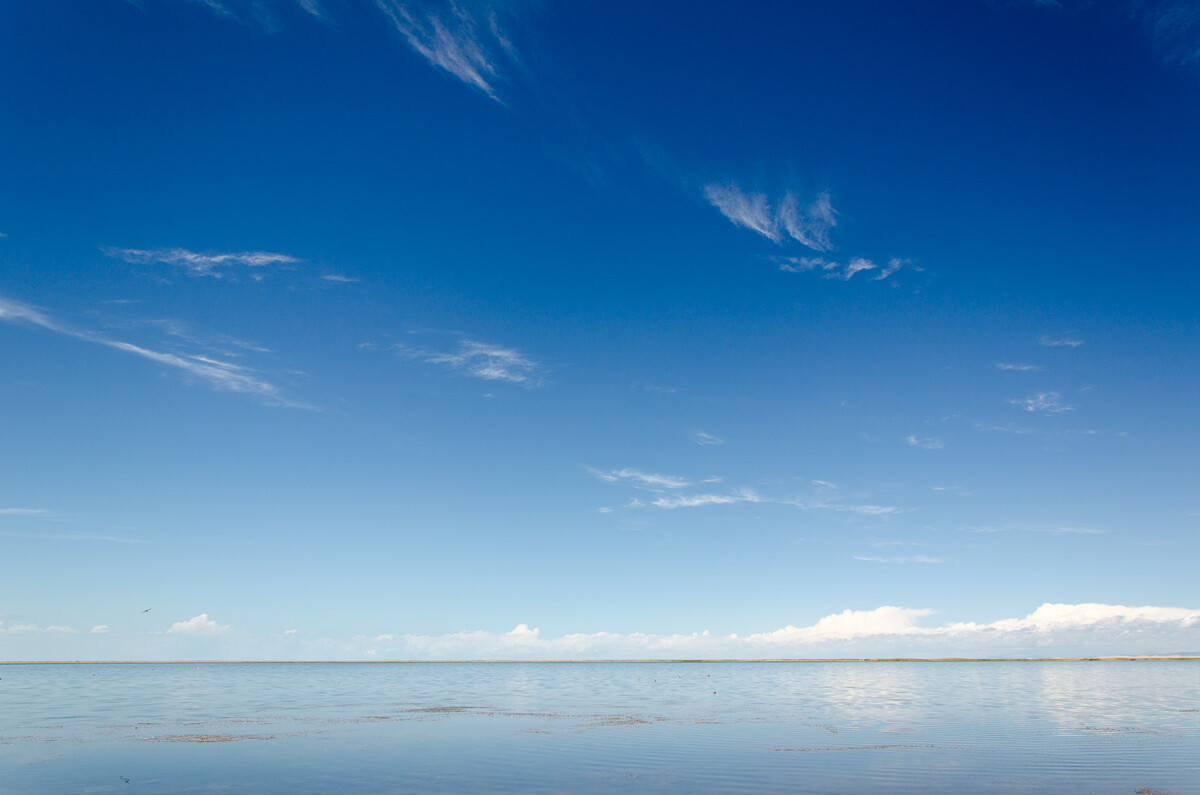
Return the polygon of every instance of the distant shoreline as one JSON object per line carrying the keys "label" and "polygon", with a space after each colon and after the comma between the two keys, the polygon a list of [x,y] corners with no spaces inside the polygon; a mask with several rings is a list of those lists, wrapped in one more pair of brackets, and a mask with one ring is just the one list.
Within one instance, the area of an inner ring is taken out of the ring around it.
{"label": "distant shoreline", "polygon": [[1171,655],[1070,657],[982,657],[978,658],[958,657],[930,658],[905,657],[891,658],[763,658],[667,659],[520,659],[508,660],[486,659],[391,659],[387,660],[341,659],[295,660],[272,659],[256,660],[0,660],[0,665],[152,665],[221,664],[435,664],[519,664],[542,663],[568,664],[607,663],[649,664],[656,663],[872,663],[899,662],[932,663],[975,662],[1094,662],[1127,661],[1200,662],[1200,655]]}

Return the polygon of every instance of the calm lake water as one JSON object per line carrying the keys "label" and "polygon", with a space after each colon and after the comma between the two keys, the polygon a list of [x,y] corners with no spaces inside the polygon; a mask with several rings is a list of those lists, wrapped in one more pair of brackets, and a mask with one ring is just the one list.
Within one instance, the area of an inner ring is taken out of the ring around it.
{"label": "calm lake water", "polygon": [[861,792],[1200,793],[1200,662],[1106,662],[628,663],[271,663],[0,665],[0,793],[255,792],[595,792],[616,791],[857,793]]}

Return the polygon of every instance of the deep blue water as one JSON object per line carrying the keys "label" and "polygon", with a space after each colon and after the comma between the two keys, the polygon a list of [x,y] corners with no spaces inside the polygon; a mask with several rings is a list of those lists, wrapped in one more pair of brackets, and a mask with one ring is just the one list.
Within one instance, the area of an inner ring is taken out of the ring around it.
{"label": "deep blue water", "polygon": [[861,792],[1200,793],[1200,662],[1104,662],[632,663],[273,663],[0,665],[0,793],[291,792],[592,792],[617,791],[854,793]]}

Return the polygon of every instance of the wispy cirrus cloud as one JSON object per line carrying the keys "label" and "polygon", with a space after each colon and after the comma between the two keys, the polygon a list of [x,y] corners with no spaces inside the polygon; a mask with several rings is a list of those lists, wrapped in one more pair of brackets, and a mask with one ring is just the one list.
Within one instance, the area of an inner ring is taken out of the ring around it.
{"label": "wispy cirrus cloud", "polygon": [[788,192],[780,202],[776,216],[778,225],[791,237],[806,247],[818,251],[828,251],[833,247],[830,238],[830,233],[837,223],[837,214],[832,206],[829,194],[825,192],[819,193],[815,200],[801,208],[796,194]]}
{"label": "wispy cirrus cloud", "polygon": [[692,482],[679,477],[654,473],[647,473],[628,468],[619,470],[602,471],[591,468],[586,468],[596,477],[606,482],[614,483],[623,481],[646,487],[674,489],[685,488],[691,486]]}
{"label": "wispy cirrus cloud", "polygon": [[311,15],[322,19],[327,18],[325,10],[317,0],[295,0],[300,8]]}
{"label": "wispy cirrus cloud", "polygon": [[464,375],[491,381],[500,381],[528,386],[539,385],[543,372],[542,364],[528,358],[516,349],[465,338],[459,338],[457,349],[452,351],[436,351],[398,343],[392,348],[400,356],[442,366]]}
{"label": "wispy cirrus cloud", "polygon": [[904,512],[903,509],[893,506],[882,506],[878,505],[847,503],[827,503],[814,503],[804,507],[853,513],[865,516],[887,516]]}
{"label": "wispy cirrus cloud", "polygon": [[[837,224],[837,213],[827,192],[821,193],[811,202],[802,207],[795,193],[789,191],[774,206],[765,192],[744,192],[734,181],[726,184],[710,183],[703,187],[704,198],[733,224],[754,232],[778,244],[795,241],[814,251],[825,253],[834,249],[830,235]],[[817,271],[827,278],[848,281],[859,273],[874,271],[873,281],[884,281],[904,266],[912,266],[912,259],[891,258],[882,266],[868,258],[856,256],[843,263],[818,256],[779,256],[771,258],[782,271],[795,273]]]}
{"label": "wispy cirrus cloud", "polygon": [[[477,88],[498,102],[497,82],[503,80],[501,66],[520,64],[519,52],[499,16],[500,10],[511,10],[512,3],[501,4],[475,0],[374,0],[375,5],[410,47],[432,65]],[[267,33],[274,33],[282,28],[289,16],[297,11],[326,23],[336,22],[325,0],[173,0],[178,3],[204,7],[218,17]],[[140,7],[144,0],[126,0]]]}
{"label": "wispy cirrus cloud", "polygon": [[501,102],[496,89],[496,81],[502,79],[499,66],[502,61],[518,62],[517,52],[510,38],[502,28],[494,11],[482,16],[463,3],[453,1],[434,3],[410,3],[399,0],[376,0],[377,5],[413,50],[434,66],[447,72],[467,84],[475,87],[497,102]]}
{"label": "wispy cirrus cloud", "polygon": [[942,439],[934,437],[918,437],[914,434],[906,437],[906,442],[911,446],[929,450],[940,449],[944,448],[944,443]]}
{"label": "wispy cirrus cloud", "polygon": [[1078,347],[1084,345],[1084,340],[1077,338],[1068,336],[1062,337],[1041,336],[1038,344],[1044,347]]}
{"label": "wispy cirrus cloud", "polygon": [[230,269],[238,266],[252,269],[262,269],[269,266],[293,264],[302,261],[297,258],[287,255],[269,252],[199,253],[182,248],[138,249],[102,247],[101,251],[110,257],[121,259],[131,264],[163,264],[183,268],[190,277],[201,277],[224,278]]}
{"label": "wispy cirrus cloud", "polygon": [[853,257],[845,264],[820,257],[777,257],[773,259],[781,271],[793,273],[816,271],[823,272],[825,278],[838,279],[848,281],[857,274],[863,272],[878,271],[870,280],[881,281],[888,278],[904,266],[911,264],[911,259],[891,258],[886,265],[881,267],[871,260],[860,257]]}
{"label": "wispy cirrus cloud", "polygon": [[765,194],[760,193],[748,194],[742,192],[735,183],[720,185],[713,184],[705,186],[704,193],[709,202],[734,224],[755,232],[775,242],[780,242],[778,222]]}
{"label": "wispy cirrus cloud", "polygon": [[697,444],[703,446],[719,446],[725,443],[724,439],[700,430],[693,430],[690,435],[693,441]]}
{"label": "wispy cirrus cloud", "polygon": [[781,242],[785,235],[816,251],[827,251],[831,249],[830,232],[836,225],[837,214],[832,206],[829,194],[823,192],[812,202],[802,208],[794,193],[788,192],[774,208],[765,193],[747,193],[741,190],[736,183],[706,185],[702,191],[709,202],[734,224],[755,232],[777,243]]}
{"label": "wispy cirrus cloud", "polygon": [[1022,399],[1012,399],[1007,402],[1016,405],[1028,412],[1035,412],[1047,414],[1057,414],[1074,410],[1074,407],[1062,403],[1061,395],[1057,392],[1042,392],[1030,397]]}
{"label": "wispy cirrus cloud", "polygon": [[[0,516],[42,517],[48,515],[49,511],[42,509],[18,508],[0,508]],[[0,312],[3,311],[2,306],[0,306]]]}
{"label": "wispy cirrus cloud", "polygon": [[[785,505],[807,510],[825,510],[853,513],[862,516],[882,517],[901,512],[900,508],[859,503],[843,499],[835,495],[825,494],[820,498],[768,496],[748,487],[733,487],[723,491],[706,490],[698,493],[680,493],[684,490],[708,484],[722,483],[725,478],[714,476],[695,481],[680,477],[647,473],[632,469],[603,471],[588,467],[588,471],[596,477],[608,483],[626,483],[641,491],[648,491],[656,496],[652,498],[633,497],[628,504],[628,508],[653,508],[665,510],[699,507],[744,504],[766,504]],[[835,487],[817,482],[823,492]]]}
{"label": "wispy cirrus cloud", "polygon": [[669,510],[680,508],[743,503],[759,503],[768,501],[752,490],[748,489],[739,489],[729,493],[722,494],[664,495],[655,499],[650,503],[653,507]]}
{"label": "wispy cirrus cloud", "polygon": [[1036,371],[1040,371],[1044,369],[1043,367],[1036,365],[1021,363],[1013,363],[997,362],[995,366],[999,369],[1005,371],[1029,372]]}
{"label": "wispy cirrus cloud", "polygon": [[240,365],[200,355],[190,355],[159,351],[115,339],[93,331],[81,330],[55,320],[39,310],[17,301],[0,297],[0,322],[31,326],[134,355],[177,370],[186,375],[200,380],[219,390],[247,394],[259,398],[268,403],[296,408],[313,408],[288,399],[277,386],[263,379],[254,371]]}

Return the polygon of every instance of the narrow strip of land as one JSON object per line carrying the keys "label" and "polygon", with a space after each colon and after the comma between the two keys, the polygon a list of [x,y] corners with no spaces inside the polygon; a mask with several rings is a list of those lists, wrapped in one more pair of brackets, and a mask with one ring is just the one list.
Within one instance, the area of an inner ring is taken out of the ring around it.
{"label": "narrow strip of land", "polygon": [[724,658],[702,659],[423,659],[332,659],[288,660],[284,659],[240,660],[191,659],[187,660],[0,660],[0,665],[181,665],[192,664],[472,664],[519,664],[544,663],[567,664],[616,663],[642,664],[665,663],[891,663],[901,662],[922,663],[986,662],[1096,662],[1119,661],[1200,661],[1200,655],[1148,655],[1144,656],[1043,657],[954,657],[932,658],[905,657],[891,658]]}

